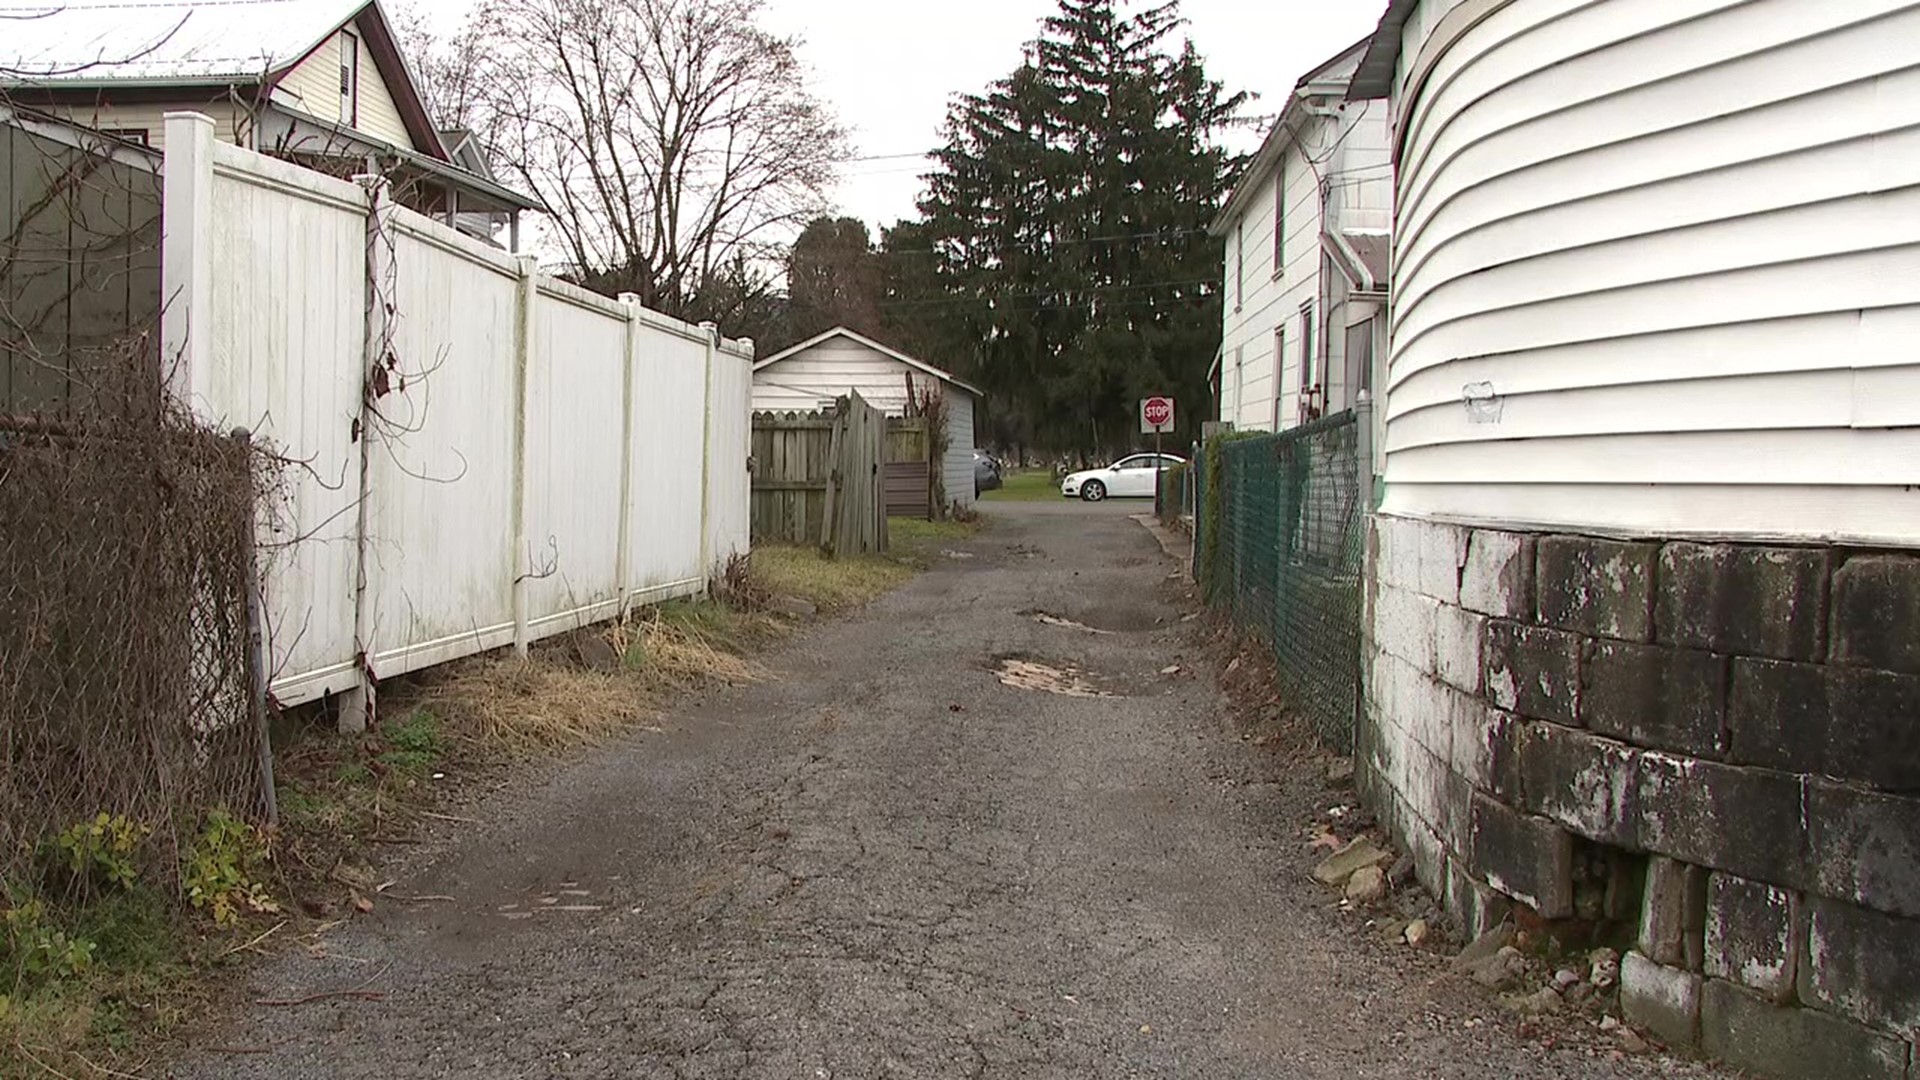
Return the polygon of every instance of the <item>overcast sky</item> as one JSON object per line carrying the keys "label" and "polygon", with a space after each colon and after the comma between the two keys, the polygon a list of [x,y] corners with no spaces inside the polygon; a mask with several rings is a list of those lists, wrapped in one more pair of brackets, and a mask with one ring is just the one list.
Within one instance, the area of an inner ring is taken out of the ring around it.
{"label": "overcast sky", "polygon": [[[769,0],[770,29],[803,37],[802,56],[812,69],[816,88],[836,109],[853,136],[857,156],[887,158],[848,162],[838,195],[842,211],[878,227],[913,215],[924,162],[892,155],[920,153],[936,145],[949,100],[954,94],[975,91],[1017,66],[1022,44],[1036,36],[1041,19],[1056,8],[1055,0],[962,0],[938,4],[907,0]],[[1183,0],[1187,29],[1215,79],[1262,96],[1251,111],[1269,114],[1300,75],[1371,32],[1387,0]],[[459,19],[471,0],[413,0],[438,21]],[[1238,132],[1236,150],[1258,145],[1260,131]]]}

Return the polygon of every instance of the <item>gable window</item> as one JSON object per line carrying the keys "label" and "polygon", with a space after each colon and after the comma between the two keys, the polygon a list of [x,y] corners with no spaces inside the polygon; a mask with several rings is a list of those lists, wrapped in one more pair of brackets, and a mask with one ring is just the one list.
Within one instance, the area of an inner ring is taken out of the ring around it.
{"label": "gable window", "polygon": [[1287,193],[1286,160],[1283,154],[1276,172],[1276,189],[1274,211],[1273,258],[1273,277],[1279,278],[1284,276],[1286,256],[1286,209]]}
{"label": "gable window", "polygon": [[348,126],[357,126],[359,90],[359,39],[354,33],[342,30],[340,44],[340,120]]}

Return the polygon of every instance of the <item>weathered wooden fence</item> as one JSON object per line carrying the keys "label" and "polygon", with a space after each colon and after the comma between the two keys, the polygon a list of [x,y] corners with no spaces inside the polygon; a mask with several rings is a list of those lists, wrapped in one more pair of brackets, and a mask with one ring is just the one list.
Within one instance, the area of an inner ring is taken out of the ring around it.
{"label": "weathered wooden fence", "polygon": [[825,504],[834,418],[830,412],[762,412],[753,414],[751,433],[752,478],[750,512],[752,536],[755,542],[820,543],[824,535]]}
{"label": "weathered wooden fence", "polygon": [[[77,405],[90,414],[96,402],[82,401],[110,385],[116,394],[139,393],[157,400],[160,372],[156,333],[161,304],[159,264],[161,189],[159,157],[145,149],[93,132],[0,105],[0,414],[68,416]],[[147,378],[128,379],[103,367],[131,363],[147,365]],[[125,403],[99,403],[122,412]]]}
{"label": "weathered wooden fence", "polygon": [[[752,534],[755,540],[820,545],[832,554],[885,550],[885,519],[897,506],[890,493],[890,452],[925,452],[924,429],[916,443],[913,422],[887,418],[855,394],[841,398],[833,410],[813,413],[758,413],[753,416],[752,447],[754,466],[751,501]],[[913,512],[925,515],[925,460],[921,458],[921,498]]]}
{"label": "weathered wooden fence", "polygon": [[887,455],[884,469],[887,512],[890,516],[930,519],[940,503],[933,483],[939,472],[931,460],[927,422],[920,417],[890,419],[887,437]]}
{"label": "weathered wooden fence", "polygon": [[862,554],[886,551],[889,539],[884,487],[887,418],[854,393],[837,403],[825,503],[825,549],[830,556]]}

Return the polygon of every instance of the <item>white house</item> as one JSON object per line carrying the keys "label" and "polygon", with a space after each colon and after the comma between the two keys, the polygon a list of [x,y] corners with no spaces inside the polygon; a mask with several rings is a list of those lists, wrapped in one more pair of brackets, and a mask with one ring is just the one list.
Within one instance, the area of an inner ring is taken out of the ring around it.
{"label": "white house", "polygon": [[110,0],[66,0],[1,9],[0,90],[9,100],[163,151],[166,112],[193,111],[213,117],[217,139],[344,177],[374,164],[392,181],[396,201],[486,239],[500,227],[516,249],[519,214],[540,204],[495,182],[470,132],[437,130],[379,0],[163,0],[134,4]]}
{"label": "white house", "polygon": [[1288,95],[1276,123],[1209,228],[1225,242],[1223,337],[1214,380],[1218,388],[1218,417],[1242,429],[1279,430],[1351,406],[1359,390],[1371,386],[1377,339],[1382,342],[1392,182],[1385,103],[1347,100],[1348,82],[1366,47],[1362,41],[1303,77]]}
{"label": "white house", "polygon": [[1359,774],[1370,803],[1412,854],[1419,876],[1475,931],[1518,903],[1544,916],[1610,920],[1637,943],[1621,968],[1626,1018],[1751,1071],[1793,1077],[1906,1077],[1920,1016],[1920,721],[1920,42],[1920,0],[1392,0],[1351,86],[1355,99],[1390,98],[1396,179],[1390,358],[1378,398],[1384,421],[1384,500],[1370,536]]}
{"label": "white house", "polygon": [[983,392],[945,371],[841,326],[755,363],[753,374],[753,411],[813,411],[830,406],[835,399],[855,390],[871,405],[894,417],[907,413],[909,386],[917,395],[932,390],[944,395],[948,418],[948,440],[942,480],[948,501],[966,507],[974,502],[974,409]]}

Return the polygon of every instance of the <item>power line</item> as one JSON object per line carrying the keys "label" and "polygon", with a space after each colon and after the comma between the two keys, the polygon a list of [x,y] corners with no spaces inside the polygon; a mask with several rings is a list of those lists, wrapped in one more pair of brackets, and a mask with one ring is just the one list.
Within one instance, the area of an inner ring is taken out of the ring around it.
{"label": "power line", "polygon": [[[1114,242],[1145,239],[1178,239],[1206,233],[1205,228],[1188,228],[1184,229],[1122,233],[1084,237],[1002,242],[996,241],[990,246],[999,247],[1014,247],[1028,250],[1082,244]],[[936,254],[944,249],[936,247],[910,248],[895,248],[879,247],[875,253],[882,255],[909,254]]]}
{"label": "power line", "polygon": [[849,163],[909,159],[922,159],[932,157],[939,151],[933,150],[926,151],[855,156],[843,159],[843,163]]}
{"label": "power line", "polygon": [[1167,281],[1045,289],[1023,292],[994,291],[946,297],[901,301],[882,301],[877,306],[888,308],[973,304],[1015,299],[1029,299],[1062,296],[1084,296],[1090,294],[1104,294],[1162,288],[1193,287],[1218,284],[1218,278]]}

